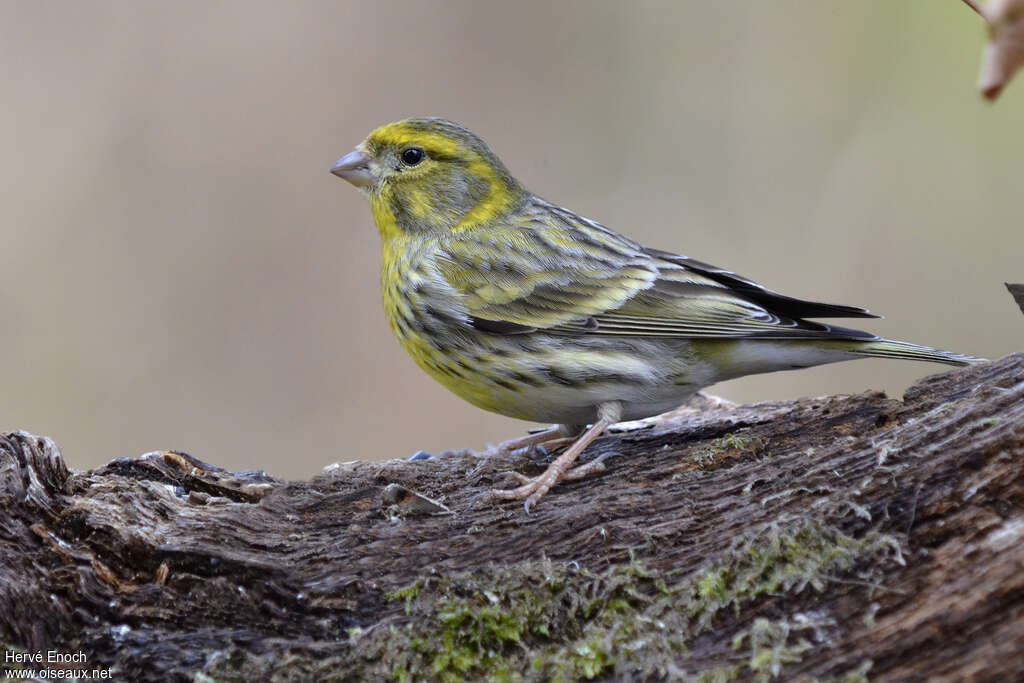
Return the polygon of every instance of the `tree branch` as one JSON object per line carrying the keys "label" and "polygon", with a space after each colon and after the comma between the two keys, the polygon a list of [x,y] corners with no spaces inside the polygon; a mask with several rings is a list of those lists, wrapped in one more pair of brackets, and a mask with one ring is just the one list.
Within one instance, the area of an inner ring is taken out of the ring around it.
{"label": "tree branch", "polygon": [[[500,471],[544,468],[521,457],[480,461],[470,456],[337,464],[307,482],[284,482],[260,473],[230,473],[177,452],[154,453],[84,472],[68,470],[55,443],[20,431],[0,437],[0,640],[26,654],[53,649],[86,654],[86,668],[103,667],[120,680],[263,680],[472,679],[494,674],[543,679],[679,677],[820,679],[857,678],[1010,680],[1024,668],[1024,353],[924,379],[897,401],[876,392],[746,406],[713,405],[670,414],[600,438],[585,456],[610,455],[604,475],[555,487],[529,517],[518,503],[470,504],[476,495],[500,482]],[[450,508],[416,503],[421,494]],[[358,457],[339,446],[341,460]]]}

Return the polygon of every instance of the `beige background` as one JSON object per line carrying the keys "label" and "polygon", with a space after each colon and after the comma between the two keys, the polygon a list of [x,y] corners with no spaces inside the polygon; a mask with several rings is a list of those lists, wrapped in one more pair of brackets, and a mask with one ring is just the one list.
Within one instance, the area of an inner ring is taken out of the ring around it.
{"label": "beige background", "polygon": [[[790,294],[870,307],[888,318],[864,324],[887,336],[993,357],[1023,348],[1024,322],[1001,283],[1024,280],[1021,167],[1024,156],[1024,81],[1013,84],[994,107],[982,102],[973,87],[985,32],[978,18],[959,1],[901,2],[478,3],[467,2],[0,3],[2,264],[0,270],[3,376],[0,429],[25,428],[57,438],[71,464],[82,467],[161,448],[177,448],[233,469],[262,468],[280,476],[305,477],[336,460],[406,457],[417,449],[475,446],[517,435],[528,425],[482,412],[449,395],[416,368],[391,337],[381,312],[377,277],[379,241],[364,199],[326,169],[377,125],[411,115],[442,115],[464,123],[484,137],[528,188],[645,242],[722,265]],[[716,387],[716,392],[742,402],[881,388],[896,396],[915,379],[942,367],[894,361],[865,362],[744,379]]]}

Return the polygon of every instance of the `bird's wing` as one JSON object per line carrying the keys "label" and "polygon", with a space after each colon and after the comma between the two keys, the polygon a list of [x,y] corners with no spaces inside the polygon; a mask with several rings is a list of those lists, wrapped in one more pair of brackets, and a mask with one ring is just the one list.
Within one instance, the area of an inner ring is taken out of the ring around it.
{"label": "bird's wing", "polygon": [[502,334],[520,334],[543,330],[553,333],[688,338],[820,338],[873,339],[871,334],[807,321],[802,317],[875,317],[863,309],[804,301],[772,292],[743,277],[688,258],[646,248],[595,223],[547,204],[544,212],[526,216],[521,222],[491,227],[447,241],[439,251],[437,264],[442,277],[459,293],[473,325],[481,330]]}
{"label": "bird's wing", "polygon": [[856,317],[875,317],[863,309],[800,300],[775,293],[737,275],[690,259],[652,250],[647,250],[659,274],[651,287],[637,293],[617,308],[592,317],[594,331],[605,334],[692,338],[818,338],[875,339],[871,333],[805,320],[803,316]]}
{"label": "bird's wing", "polygon": [[523,219],[521,223],[507,223],[454,236],[439,247],[436,263],[440,274],[461,296],[461,301],[472,318],[483,326],[534,329],[551,329],[561,325],[578,322],[620,307],[639,292],[650,288],[658,277],[658,269],[640,246],[616,235],[581,230],[571,225]]}

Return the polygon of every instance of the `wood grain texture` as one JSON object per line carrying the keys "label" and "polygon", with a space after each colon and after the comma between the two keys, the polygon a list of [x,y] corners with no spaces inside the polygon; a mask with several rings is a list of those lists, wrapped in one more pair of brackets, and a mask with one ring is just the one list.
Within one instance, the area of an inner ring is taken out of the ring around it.
{"label": "wood grain texture", "polygon": [[[0,436],[0,642],[24,650],[84,650],[91,666],[110,667],[124,680],[255,680],[473,679],[499,670],[527,680],[555,678],[558,670],[591,673],[598,678],[763,678],[907,680],[1012,680],[1024,666],[1024,353],[926,378],[896,401],[878,393],[680,411],[598,440],[583,459],[611,453],[606,473],[555,487],[529,517],[518,503],[487,504],[475,496],[499,483],[502,470],[541,471],[548,459],[531,464],[525,457],[483,460],[464,455],[417,461],[350,462],[333,466],[309,482],[285,482],[258,472],[231,473],[171,451],[117,459],[94,471],[69,471],[55,442],[19,431]],[[445,659],[440,651],[455,605],[496,605],[513,616],[517,602],[503,591],[521,575],[528,587],[538,568],[559,579],[559,602],[537,608],[552,619],[542,629],[502,632],[485,648],[449,638],[470,660]],[[628,597],[577,610],[569,595],[609,595],[613,576]],[[628,654],[610,633],[630,623],[644,641]],[[794,539],[846,555],[817,555],[810,571]],[[591,635],[603,658],[574,661]],[[452,512],[432,515],[415,493],[443,502]],[[668,628],[641,626],[655,605]],[[772,590],[740,586],[745,571]],[[751,558],[776,558],[751,574]],[[769,571],[791,579],[765,583]],[[392,591],[420,585],[400,599]],[[448,612],[431,608],[433,595]]]}

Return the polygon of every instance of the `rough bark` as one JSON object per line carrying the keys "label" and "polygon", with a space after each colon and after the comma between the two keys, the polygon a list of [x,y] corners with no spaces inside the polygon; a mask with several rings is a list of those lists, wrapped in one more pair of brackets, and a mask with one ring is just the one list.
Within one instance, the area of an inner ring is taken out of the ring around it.
{"label": "rough bark", "polygon": [[20,431],[0,437],[0,638],[10,651],[85,651],[89,667],[108,668],[125,680],[233,680],[559,678],[728,680],[780,676],[789,680],[1013,680],[1024,668],[1024,353],[925,379],[896,401],[876,392],[745,406],[707,405],[654,419],[599,439],[584,458],[613,453],[603,474],[555,487],[529,516],[518,503],[489,503],[477,495],[502,482],[501,470],[540,472],[547,459],[452,456],[415,461],[349,462],[330,467],[309,482],[283,482],[261,473],[230,473],[170,451],[118,459],[92,472],[68,470],[55,443]]}

